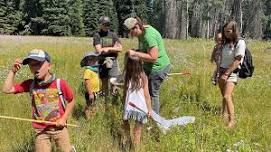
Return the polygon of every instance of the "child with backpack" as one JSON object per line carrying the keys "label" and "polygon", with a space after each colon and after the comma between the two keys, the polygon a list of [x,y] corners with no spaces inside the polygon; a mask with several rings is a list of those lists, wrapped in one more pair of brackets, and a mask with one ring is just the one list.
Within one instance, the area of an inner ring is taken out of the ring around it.
{"label": "child with backpack", "polygon": [[[35,49],[30,52],[26,58],[22,60],[16,59],[14,64],[5,81],[3,87],[3,92],[8,94],[12,93],[14,94],[26,92],[30,92],[32,107],[32,118],[38,120],[43,120],[48,121],[55,122],[55,125],[43,123],[39,123],[33,122],[32,125],[36,132],[35,147],[36,152],[51,152],[51,141],[54,140],[58,149],[65,152],[70,152],[72,149],[70,142],[68,131],[66,127],[66,123],[69,116],[71,114],[75,104],[74,99],[73,93],[65,80],[61,79],[57,79],[55,75],[50,72],[51,64],[51,59],[48,53],[40,49]],[[14,84],[14,80],[16,73],[20,70],[22,65],[29,65],[30,70],[34,77],[33,79],[29,79],[17,84]]]}
{"label": "child with backpack", "polygon": [[222,40],[222,33],[220,32],[218,32],[215,37],[215,41],[216,45],[214,46],[213,51],[211,57],[211,62],[215,62],[216,64],[216,68],[213,73],[211,80],[213,85],[216,85],[218,83],[219,69],[221,57]]}
{"label": "child with backpack", "polygon": [[[142,62],[143,61],[136,57],[131,57],[127,52],[125,56],[124,83],[124,99],[125,103],[124,110],[124,128],[126,132],[126,133],[130,135],[130,128],[129,119],[131,119],[135,120],[135,128],[133,129],[134,137],[134,144],[136,145],[140,144],[141,132],[143,126],[147,121],[147,117],[150,116],[152,111],[151,106],[151,99],[149,94],[148,85],[148,79],[144,72]],[[144,111],[146,111],[147,115],[141,111],[133,107],[130,103],[132,103],[137,106]]]}
{"label": "child with backpack", "polygon": [[99,72],[98,63],[98,58],[99,54],[96,52],[87,52],[81,61],[81,67],[83,67],[85,68],[84,75],[83,80],[84,78],[84,86],[86,91],[84,93],[85,95],[86,105],[84,110],[85,116],[87,120],[90,119],[92,112],[93,114],[96,110],[96,101],[95,103],[99,90],[100,92],[100,81],[98,73]]}

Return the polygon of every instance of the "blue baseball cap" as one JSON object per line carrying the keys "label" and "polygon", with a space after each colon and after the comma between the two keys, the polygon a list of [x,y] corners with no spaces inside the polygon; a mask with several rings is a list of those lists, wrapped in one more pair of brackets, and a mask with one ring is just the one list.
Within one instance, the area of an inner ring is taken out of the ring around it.
{"label": "blue baseball cap", "polygon": [[51,59],[48,53],[45,51],[41,49],[35,49],[29,52],[27,57],[23,59],[23,60],[22,64],[24,65],[28,64],[31,59],[34,60],[41,62],[42,62],[46,61],[51,62]]}

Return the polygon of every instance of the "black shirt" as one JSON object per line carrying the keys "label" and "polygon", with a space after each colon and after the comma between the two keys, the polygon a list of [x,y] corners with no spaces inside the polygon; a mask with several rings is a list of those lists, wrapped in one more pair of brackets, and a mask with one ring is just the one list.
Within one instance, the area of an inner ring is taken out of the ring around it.
{"label": "black shirt", "polygon": [[[101,30],[99,31],[94,34],[93,41],[93,45],[95,46],[99,44],[101,44],[102,47],[112,47],[114,46],[116,42],[121,43],[116,33],[109,30],[107,31],[103,31]],[[105,54],[102,56],[107,57],[117,57],[118,55],[118,53],[114,53],[110,52],[112,53]]]}

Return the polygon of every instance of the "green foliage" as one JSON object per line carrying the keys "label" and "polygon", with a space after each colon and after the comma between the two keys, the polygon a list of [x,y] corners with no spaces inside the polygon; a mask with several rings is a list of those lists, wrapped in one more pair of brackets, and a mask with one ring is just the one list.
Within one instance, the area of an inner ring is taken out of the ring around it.
{"label": "green foliage", "polygon": [[84,20],[85,32],[87,36],[91,36],[93,35],[94,31],[98,29],[98,21],[99,17],[98,10],[98,1],[96,0],[84,0],[84,7],[83,5],[84,13]]}
{"label": "green foliage", "polygon": [[41,31],[44,27],[45,21],[42,17],[42,11],[43,9],[41,5],[40,1],[34,0],[25,0],[23,4],[23,8],[22,11],[24,15],[24,19],[25,23],[24,30],[20,33],[24,35],[30,35],[28,34],[40,35],[41,33]]}
{"label": "green foliage", "polygon": [[69,9],[69,13],[70,23],[71,31],[72,35],[80,36],[84,35],[84,30],[83,17],[82,19],[83,13],[83,8],[82,1],[80,0],[69,0],[68,3]]}
{"label": "green foliage", "polygon": [[[70,35],[81,36],[92,36],[94,31],[98,30],[98,19],[102,16],[109,16],[112,22],[111,29],[119,33],[119,35],[126,36],[127,34],[123,26],[123,21],[130,16],[139,16],[144,22],[152,25],[162,33],[165,28],[170,25],[165,25],[165,11],[171,8],[167,8],[166,3],[171,3],[170,1],[160,0],[0,0],[0,33],[3,34],[38,35],[47,35],[66,36]],[[188,2],[189,35],[193,37],[203,37],[209,30],[209,35],[213,37],[215,30],[223,26],[224,24],[231,16],[234,4],[233,0],[229,1],[221,0],[207,0],[203,1],[197,0],[180,0],[177,7],[179,13],[186,13],[186,5]],[[270,10],[271,6],[270,0],[243,0],[242,3],[242,30],[242,34],[251,38],[270,38],[271,28]],[[187,21],[185,17],[170,16],[175,20],[180,20],[180,24],[183,25]],[[183,26],[181,26],[179,30],[183,31]]]}
{"label": "green foliage", "polygon": [[4,0],[0,0],[0,34],[16,34],[19,25],[22,21],[22,13],[20,9],[20,0],[10,0],[8,1]]}
{"label": "green foliage", "polygon": [[60,0],[56,1],[52,0],[43,0],[45,1],[41,2],[43,8],[43,12],[42,16],[45,21],[45,27],[42,31],[41,30],[42,34],[60,36],[66,36],[71,35],[70,19],[69,14],[69,9],[68,5],[67,0]]}
{"label": "green foliage", "polygon": [[148,23],[148,14],[147,1],[143,0],[115,0],[115,4],[117,9],[118,18],[120,27],[119,28],[119,33],[122,35],[124,35],[124,27],[122,26],[125,19],[132,16],[137,16],[141,18],[144,22]]}
{"label": "green foliage", "polygon": [[102,16],[108,16],[110,18],[111,22],[111,29],[115,31],[117,31],[118,27],[118,20],[116,11],[115,6],[112,0],[100,0],[98,3],[98,11],[99,17]]}

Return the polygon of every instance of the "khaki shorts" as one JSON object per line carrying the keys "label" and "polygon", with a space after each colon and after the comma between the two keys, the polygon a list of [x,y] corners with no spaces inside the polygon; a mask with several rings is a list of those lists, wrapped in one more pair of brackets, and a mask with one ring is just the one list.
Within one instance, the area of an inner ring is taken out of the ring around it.
{"label": "khaki shorts", "polygon": [[64,129],[58,129],[54,128],[42,130],[43,129],[36,129],[35,150],[37,152],[51,152],[51,145],[52,147],[51,141],[54,141],[56,144],[57,148],[61,151],[66,152],[70,152],[71,150],[71,146],[68,132],[66,127],[62,128]]}
{"label": "khaki shorts", "polygon": [[227,81],[228,82],[232,82],[236,84],[238,83],[238,75],[235,73],[231,73],[228,78]]}
{"label": "khaki shorts", "polygon": [[[235,84],[239,83],[238,82],[238,74],[236,73],[231,73],[228,78],[227,81],[228,82],[233,82]],[[223,75],[225,73],[226,69],[225,68],[221,68],[220,66],[219,73],[219,77]]]}

